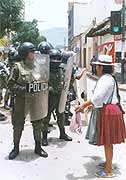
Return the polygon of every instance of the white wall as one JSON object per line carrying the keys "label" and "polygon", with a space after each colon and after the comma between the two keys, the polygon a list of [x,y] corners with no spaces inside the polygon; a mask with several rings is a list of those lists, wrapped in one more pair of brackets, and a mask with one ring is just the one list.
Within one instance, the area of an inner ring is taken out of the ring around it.
{"label": "white wall", "polygon": [[[86,59],[87,69],[90,69],[91,71],[90,61],[93,56],[93,39],[89,37],[87,39],[86,54]],[[91,50],[91,51],[90,52],[90,50]]]}

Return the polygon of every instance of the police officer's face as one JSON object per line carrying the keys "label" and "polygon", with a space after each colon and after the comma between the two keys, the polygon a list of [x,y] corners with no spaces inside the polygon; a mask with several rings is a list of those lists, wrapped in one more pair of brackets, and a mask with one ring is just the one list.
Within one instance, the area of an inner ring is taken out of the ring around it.
{"label": "police officer's face", "polygon": [[35,56],[35,52],[33,51],[34,52],[29,52],[28,56],[27,57],[28,60],[32,62],[33,60],[34,62]]}

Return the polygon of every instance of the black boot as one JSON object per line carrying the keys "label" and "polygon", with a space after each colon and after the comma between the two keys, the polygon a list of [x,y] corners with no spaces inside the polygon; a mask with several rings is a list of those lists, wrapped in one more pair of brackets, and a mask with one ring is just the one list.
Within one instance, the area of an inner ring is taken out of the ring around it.
{"label": "black boot", "polygon": [[65,132],[65,131],[64,127],[63,129],[60,129],[60,137],[59,138],[64,140],[67,141],[72,141],[72,138],[68,136]]}
{"label": "black boot", "polygon": [[12,160],[16,158],[19,153],[19,144],[15,144],[13,149],[12,150],[9,154],[9,159]]}
{"label": "black boot", "polygon": [[48,157],[48,155],[41,147],[41,146],[40,142],[36,141],[35,142],[35,148],[34,152],[37,154],[42,157]]}
{"label": "black boot", "polygon": [[43,133],[42,146],[48,146],[47,133],[45,130]]}

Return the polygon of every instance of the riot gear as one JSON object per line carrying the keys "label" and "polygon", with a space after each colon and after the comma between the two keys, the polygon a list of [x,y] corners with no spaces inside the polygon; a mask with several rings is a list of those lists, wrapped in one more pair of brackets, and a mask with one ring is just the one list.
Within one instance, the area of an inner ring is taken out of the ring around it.
{"label": "riot gear", "polygon": [[74,56],[70,56],[67,61],[67,63],[65,69],[64,85],[64,86],[62,90],[61,95],[59,102],[59,106],[58,109],[59,113],[63,113],[64,112],[67,99],[67,96],[69,88],[72,71],[73,65]]}
{"label": "riot gear", "polygon": [[65,68],[67,64],[67,62],[69,58],[71,55],[71,53],[66,51],[62,52],[62,57],[60,67],[65,69]]}
{"label": "riot gear", "polygon": [[17,50],[16,52],[15,47],[14,49],[13,47],[9,49],[8,54],[8,63],[11,65],[13,65],[15,61],[14,58],[17,53]]}
{"label": "riot gear", "polygon": [[[44,123],[43,131],[43,135],[42,144],[43,146],[47,146],[48,144],[47,136],[48,132],[48,126],[51,116],[51,112],[52,114],[55,110],[57,117],[57,123],[59,128],[60,134],[60,139],[64,139],[66,141],[72,141],[72,138],[68,136],[65,132],[64,123],[64,111],[59,112],[59,102],[61,98],[61,94],[64,87],[64,77],[65,79],[64,69],[61,67],[60,66],[62,58],[62,54],[61,54],[60,50],[55,49],[51,49],[49,54],[50,56],[50,70],[49,87],[49,98],[48,109],[48,113],[47,117],[43,119],[43,125]],[[69,75],[68,72],[67,74]],[[63,103],[65,102],[64,100]]]}
{"label": "riot gear", "polygon": [[28,55],[29,52],[34,52],[35,51],[35,47],[32,43],[28,42],[25,42],[22,44],[21,45],[18,49],[18,53],[20,57],[24,60],[25,60]]}
{"label": "riot gear", "polygon": [[21,61],[21,57],[19,56],[18,52],[16,52],[13,58],[13,61],[16,62],[20,62]]}
{"label": "riot gear", "polygon": [[24,60],[20,62],[16,62],[12,69],[11,74],[8,80],[8,87],[13,93],[13,105],[12,109],[15,109],[12,111],[12,115],[13,135],[14,147],[10,153],[9,155],[9,159],[14,159],[19,153],[19,145],[22,132],[24,128],[25,118],[28,113],[32,124],[35,143],[35,147],[34,152],[40,156],[45,157],[49,156],[48,155],[41,147],[41,119],[47,116],[48,108],[48,78],[49,68],[48,70],[49,58],[48,61],[42,58],[42,54],[39,52],[36,57],[34,56],[29,56],[29,61],[32,60],[33,62],[33,66],[28,66],[30,65],[26,63],[28,58],[27,57],[29,52],[33,52],[35,49],[34,45],[32,43],[24,42],[20,47],[18,51],[20,56],[20,57]]}
{"label": "riot gear", "polygon": [[15,47],[14,49],[13,47],[9,49],[8,54],[8,59],[11,60],[13,58],[16,53]]}
{"label": "riot gear", "polygon": [[56,49],[52,49],[51,51],[50,49],[50,59],[54,59],[58,61],[59,60],[60,60],[62,56],[60,50]]}
{"label": "riot gear", "polygon": [[[8,52],[7,65],[9,71],[8,76],[6,75],[6,84],[8,80],[8,77],[10,74],[11,70],[15,63],[16,62],[20,61],[20,58],[19,58],[17,50],[13,47],[11,47]],[[4,108],[8,110],[10,109],[11,106],[12,108],[12,100],[13,102],[12,98],[13,100],[12,94],[8,88],[7,86],[6,89],[6,90],[4,98]]]}
{"label": "riot gear", "polygon": [[20,42],[15,42],[14,45],[15,49],[18,49],[20,45]]}
{"label": "riot gear", "polygon": [[71,55],[71,53],[69,52],[65,52],[65,50],[62,54],[62,63],[67,64],[67,62],[69,58]]}
{"label": "riot gear", "polygon": [[38,45],[38,49],[41,53],[42,54],[49,54],[50,49],[54,48],[53,47],[49,42],[44,41],[42,42]]}
{"label": "riot gear", "polygon": [[56,71],[58,69],[60,64],[61,64],[61,60],[62,56],[60,51],[56,49],[54,49],[50,50],[50,54],[49,52],[50,58],[50,69],[53,70],[55,69]]}

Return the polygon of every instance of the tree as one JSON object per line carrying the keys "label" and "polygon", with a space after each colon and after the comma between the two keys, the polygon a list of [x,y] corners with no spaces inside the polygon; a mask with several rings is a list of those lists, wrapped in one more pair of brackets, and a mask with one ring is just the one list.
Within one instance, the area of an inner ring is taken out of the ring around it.
{"label": "tree", "polygon": [[39,33],[39,29],[37,27],[37,20],[33,19],[33,21],[32,22],[24,21],[21,22],[18,30],[17,33],[16,32],[14,36],[13,34],[12,41],[13,43],[17,42],[17,41],[21,43],[24,42],[31,42],[37,46],[39,43],[40,42],[44,40],[45,40],[47,39],[43,36],[40,36]]}
{"label": "tree", "polygon": [[22,0],[0,0],[0,34],[3,35],[6,33],[9,33],[11,31],[15,31],[19,28],[20,22],[23,17],[24,1]]}

